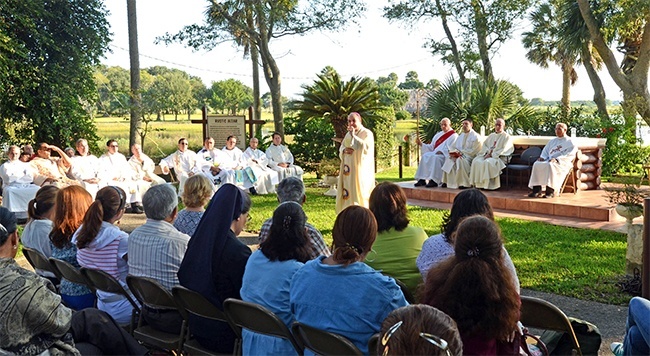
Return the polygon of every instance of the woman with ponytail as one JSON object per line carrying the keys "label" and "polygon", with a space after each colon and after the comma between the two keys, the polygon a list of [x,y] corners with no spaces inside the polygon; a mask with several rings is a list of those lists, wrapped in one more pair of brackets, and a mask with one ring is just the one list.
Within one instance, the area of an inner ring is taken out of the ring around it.
{"label": "woman with ponytail", "polygon": [[[463,353],[467,355],[503,355],[508,354],[507,344],[511,344],[518,327],[520,304],[520,298],[508,268],[504,265],[503,244],[499,229],[495,223],[487,217],[475,215],[462,220],[454,234],[455,243],[453,256],[429,270],[425,282],[425,289],[422,302],[439,309],[450,316],[456,321],[463,343]],[[515,354],[519,349],[519,345],[515,343]]]}
{"label": "woman with ponytail", "polygon": [[[50,184],[39,189],[34,198],[28,204],[28,222],[25,226],[21,237],[21,241],[25,247],[29,247],[38,251],[48,258],[52,256],[52,251],[49,239],[49,235],[51,231],[54,217],[54,207],[57,193],[59,188]],[[55,275],[48,271],[36,270],[37,274],[48,279],[58,286],[59,282]]]}
{"label": "woman with ponytail", "polygon": [[316,328],[342,335],[354,343],[364,354],[368,354],[368,341],[373,334],[379,332],[382,322],[391,311],[408,304],[403,294],[393,278],[384,275],[363,263],[371,249],[377,234],[377,223],[373,214],[369,209],[359,206],[349,206],[336,217],[332,233],[333,239],[333,254],[328,257],[323,256],[308,262],[294,276],[290,290],[290,304],[296,320]]}
{"label": "woman with ponytail", "polygon": [[[305,226],[306,216],[300,204],[290,201],[279,204],[274,213],[269,235],[260,245],[260,248],[251,255],[246,265],[241,292],[242,300],[255,303],[266,307],[278,316],[290,328],[294,320],[290,309],[289,298],[289,290],[294,274],[310,259],[311,247]],[[297,353],[289,340],[254,333],[243,329],[243,353],[247,355],[264,354],[291,355]]]}
{"label": "woman with ponytail", "polygon": [[[126,202],[126,194],[121,188],[114,186],[107,186],[97,192],[95,201],[89,207],[84,217],[82,225],[77,229],[72,240],[78,248],[77,261],[81,267],[103,270],[119,281],[126,288],[126,277],[128,273],[127,253],[128,249],[128,234],[120,230],[115,224],[124,215]],[[97,308],[107,312],[120,324],[129,324],[131,317],[132,307],[129,301],[123,296],[97,290]]]}

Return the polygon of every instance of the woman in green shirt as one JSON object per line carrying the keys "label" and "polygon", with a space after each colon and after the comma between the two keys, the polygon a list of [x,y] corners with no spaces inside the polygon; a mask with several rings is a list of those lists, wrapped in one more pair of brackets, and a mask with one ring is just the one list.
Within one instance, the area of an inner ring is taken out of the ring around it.
{"label": "woman in green shirt", "polygon": [[421,227],[410,226],[406,208],[407,198],[404,192],[398,185],[388,182],[383,182],[375,187],[371,194],[369,201],[370,209],[375,216],[378,226],[378,233],[373,248],[376,252],[376,258],[372,259],[372,254],[369,255],[365,262],[372,267],[403,282],[414,295],[422,279],[415,262],[421,250],[423,243],[428,237],[425,231]]}

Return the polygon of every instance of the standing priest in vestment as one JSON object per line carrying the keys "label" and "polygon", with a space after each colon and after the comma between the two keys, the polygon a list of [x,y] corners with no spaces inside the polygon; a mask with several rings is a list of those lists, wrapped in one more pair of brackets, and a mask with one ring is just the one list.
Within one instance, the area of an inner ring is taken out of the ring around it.
{"label": "standing priest in vestment", "polygon": [[[416,139],[416,143],[421,146],[422,157],[414,178],[418,180],[415,184],[416,188],[417,186],[436,187],[442,183],[442,178],[443,174],[442,167],[448,155],[450,145],[454,143],[458,136],[451,127],[451,121],[447,118],[443,118],[440,122],[441,131],[434,136],[430,144],[423,144],[419,138]],[[425,183],[426,178],[429,182]]]}
{"label": "standing priest in vestment", "polygon": [[495,132],[489,135],[484,142],[481,150],[471,163],[470,180],[473,186],[480,189],[495,190],[500,188],[500,176],[501,172],[506,166],[506,157],[510,155],[514,152],[514,147],[509,134],[505,132],[505,120],[500,118],[495,121]]}
{"label": "standing priest in vestment", "polygon": [[352,112],[347,118],[348,126],[348,131],[341,144],[339,154],[341,162],[336,201],[336,212],[337,214],[348,206],[355,205],[359,205],[368,208],[370,195],[375,185],[374,148],[374,138],[373,133],[362,125],[362,119],[360,114],[356,112]]}
{"label": "standing priest in vestment", "polygon": [[450,188],[456,189],[457,188],[463,189],[472,186],[469,178],[471,163],[474,158],[481,148],[482,137],[473,130],[473,121],[469,119],[462,120],[462,131],[458,137],[449,148],[449,154],[443,166],[443,182]]}
{"label": "standing priest in vestment", "polygon": [[[550,198],[554,197],[554,193],[559,190],[566,176],[573,167],[573,161],[576,155],[577,148],[566,134],[567,130],[567,125],[563,123],[558,123],[555,128],[556,138],[552,139],[544,148],[539,158],[533,165],[529,185],[533,190],[528,197],[539,197]],[[542,187],[546,187],[545,195],[542,192]]]}

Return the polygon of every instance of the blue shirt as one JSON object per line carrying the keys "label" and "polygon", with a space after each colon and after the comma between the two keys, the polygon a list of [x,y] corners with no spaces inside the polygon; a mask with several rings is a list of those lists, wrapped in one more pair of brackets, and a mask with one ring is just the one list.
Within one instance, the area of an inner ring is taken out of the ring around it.
{"label": "blue shirt", "polygon": [[379,332],[382,322],[390,312],[400,307],[409,305],[399,287],[392,278],[384,275],[361,262],[356,262],[347,266],[341,265],[327,265],[321,262],[326,257],[322,257],[308,262],[294,275],[290,290],[290,297],[291,309],[296,320],[307,325],[346,337],[356,345],[364,354],[368,354],[368,341],[373,334]]}
{"label": "blue shirt", "polygon": [[[71,243],[67,243],[63,248],[59,248],[50,243],[52,252],[52,257],[69,263],[76,268],[81,268],[76,258],[77,252],[77,246]],[[65,279],[61,279],[59,290],[59,293],[69,296],[80,296],[90,294],[93,292],[85,286],[71,282]]]}
{"label": "blue shirt", "polygon": [[[255,303],[264,306],[278,316],[285,324],[290,329],[294,320],[290,309],[289,294],[291,282],[295,273],[304,265],[297,260],[277,261],[271,261],[259,250],[251,255],[246,265],[241,292],[242,300]],[[243,329],[243,354],[248,355],[268,354],[277,355],[295,355],[296,351],[289,340],[255,333]]]}

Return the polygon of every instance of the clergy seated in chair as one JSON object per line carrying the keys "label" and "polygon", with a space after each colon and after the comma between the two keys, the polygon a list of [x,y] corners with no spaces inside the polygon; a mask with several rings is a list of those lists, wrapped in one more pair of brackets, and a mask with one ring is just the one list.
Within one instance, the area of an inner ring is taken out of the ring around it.
{"label": "clergy seated in chair", "polygon": [[161,160],[159,164],[162,170],[163,174],[169,174],[171,168],[173,168],[176,176],[179,182],[179,190],[178,194],[182,195],[186,179],[200,171],[200,169],[197,165],[197,154],[187,148],[189,144],[187,138],[180,138],[178,141],[178,150]]}
{"label": "clergy seated in chair", "polygon": [[273,143],[267,148],[266,153],[268,160],[268,166],[279,174],[279,181],[289,176],[298,176],[301,180],[304,172],[300,166],[294,165],[294,157],[287,147],[281,144],[282,140],[282,136],[275,131],[272,135]]}
{"label": "clergy seated in chair", "polygon": [[278,172],[275,171],[268,167],[268,159],[263,151],[258,148],[259,140],[256,138],[251,138],[249,142],[249,146],[243,153],[248,165],[253,171],[257,179],[256,183],[254,185],[255,192],[258,194],[275,194],[275,185],[280,183]]}
{"label": "clergy seated in chair", "polygon": [[[533,190],[528,197],[537,197],[552,198],[561,189],[564,179],[573,167],[573,161],[576,155],[577,148],[568,136],[566,136],[567,129],[567,125],[563,123],[558,123],[555,128],[556,138],[552,139],[544,148],[540,157],[533,165],[529,183],[529,187]],[[545,192],[541,191],[545,186]]]}
{"label": "clergy seated in chair", "polygon": [[[211,137],[207,137],[204,141],[204,145],[202,149],[197,152],[196,161],[196,167],[201,171],[203,175],[207,177],[213,185],[213,190],[216,190],[224,184],[228,183],[235,184],[235,172],[231,169],[227,168],[225,163],[231,159],[225,152],[214,147],[215,143],[214,139]],[[183,192],[179,192],[179,196],[183,196]]]}
{"label": "clergy seated in chair", "polygon": [[505,120],[501,118],[496,120],[495,125],[495,132],[489,135],[484,142],[481,150],[474,159],[471,164],[470,177],[470,181],[474,187],[482,189],[495,190],[500,188],[500,176],[501,172],[506,166],[506,157],[512,154],[514,150],[513,144],[509,134],[505,132]]}
{"label": "clergy seated in chair", "polygon": [[446,184],[448,188],[459,189],[467,188],[471,186],[469,177],[472,161],[481,148],[482,137],[473,130],[473,121],[469,119],[462,120],[462,131],[454,143],[449,146],[449,154],[442,167],[443,173],[443,184]]}
{"label": "clergy seated in chair", "polygon": [[225,168],[230,169],[234,172],[235,184],[242,189],[249,190],[252,195],[257,193],[254,185],[256,184],[258,179],[251,167],[249,167],[247,161],[244,157],[242,150],[237,147],[237,137],[231,134],[227,139],[226,144],[222,149],[225,155],[228,159],[222,164]]}
{"label": "clergy seated in chair", "polygon": [[40,188],[38,185],[33,184],[34,177],[36,173],[31,165],[19,160],[20,154],[19,146],[11,145],[7,151],[8,161],[4,163],[0,166],[0,177],[2,180],[2,205],[15,214],[17,218],[21,220],[27,218],[28,204],[33,199]]}
{"label": "clergy seated in chair", "polygon": [[[443,118],[440,122],[441,131],[437,133],[432,139],[430,144],[423,144],[419,138],[416,139],[416,143],[421,146],[422,157],[415,175],[416,182],[414,186],[424,186],[432,188],[442,184],[443,170],[443,165],[446,159],[449,155],[449,147],[454,144],[458,136],[451,126],[451,121],[447,118]],[[426,179],[430,182],[425,183]]]}

